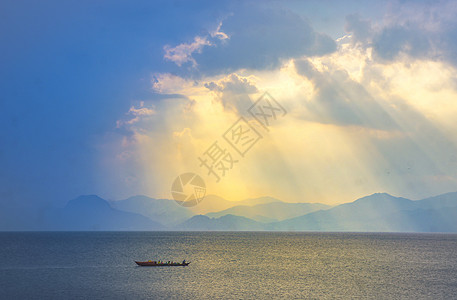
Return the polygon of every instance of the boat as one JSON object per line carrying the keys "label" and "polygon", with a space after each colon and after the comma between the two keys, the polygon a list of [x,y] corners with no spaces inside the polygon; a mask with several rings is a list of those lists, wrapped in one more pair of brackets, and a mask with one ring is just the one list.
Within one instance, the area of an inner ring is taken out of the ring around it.
{"label": "boat", "polygon": [[171,262],[162,262],[154,261],[148,260],[150,261],[135,261],[136,264],[140,266],[187,266],[191,263],[189,262],[187,262],[183,261],[182,263],[175,262],[169,261]]}

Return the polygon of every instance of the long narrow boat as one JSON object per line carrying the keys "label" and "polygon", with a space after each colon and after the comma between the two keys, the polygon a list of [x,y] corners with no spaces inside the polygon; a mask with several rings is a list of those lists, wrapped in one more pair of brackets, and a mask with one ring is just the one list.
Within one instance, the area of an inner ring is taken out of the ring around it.
{"label": "long narrow boat", "polygon": [[143,262],[139,261],[135,261],[136,264],[140,266],[187,266],[191,263],[189,262],[183,262],[181,263],[173,262],[167,263],[169,262],[163,262],[159,263],[155,261],[147,261]]}

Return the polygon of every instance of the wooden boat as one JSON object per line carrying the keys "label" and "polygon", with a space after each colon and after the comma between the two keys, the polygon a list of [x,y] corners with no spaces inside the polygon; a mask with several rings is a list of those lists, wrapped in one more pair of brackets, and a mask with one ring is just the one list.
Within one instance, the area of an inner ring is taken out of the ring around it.
{"label": "wooden boat", "polygon": [[139,261],[135,261],[136,264],[140,266],[187,266],[191,263],[189,262],[184,262],[180,263],[174,262],[160,262],[160,263],[156,261],[145,261],[143,262]]}

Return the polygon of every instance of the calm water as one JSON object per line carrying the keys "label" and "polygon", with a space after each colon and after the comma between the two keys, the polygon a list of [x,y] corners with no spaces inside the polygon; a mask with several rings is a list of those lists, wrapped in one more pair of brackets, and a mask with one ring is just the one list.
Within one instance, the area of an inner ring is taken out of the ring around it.
{"label": "calm water", "polygon": [[[178,232],[76,233],[0,233],[0,299],[41,299],[104,298],[111,299],[184,298],[188,299],[203,298],[259,299],[284,298],[400,298],[457,298],[457,235],[423,234],[371,234],[337,233],[199,233]],[[189,267],[137,267],[132,260],[160,259],[165,260],[184,260],[192,261]]]}

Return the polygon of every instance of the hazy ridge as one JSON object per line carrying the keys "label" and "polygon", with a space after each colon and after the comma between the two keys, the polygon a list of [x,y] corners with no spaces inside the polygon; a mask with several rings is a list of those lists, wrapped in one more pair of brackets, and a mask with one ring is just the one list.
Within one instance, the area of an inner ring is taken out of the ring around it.
{"label": "hazy ridge", "polygon": [[318,203],[287,203],[271,197],[263,197],[236,202],[230,201],[214,195],[207,196],[199,205],[190,208],[182,207],[172,200],[166,199],[155,199],[144,196],[136,196],[117,201],[107,201],[95,195],[81,196],[68,202],[64,208],[51,210],[45,214],[42,226],[36,230],[83,230],[87,231],[100,230],[132,230],[136,231],[151,230],[167,230],[256,231],[262,230],[279,231],[368,231],[391,232],[457,232],[457,191],[415,201],[400,197],[395,197],[386,193],[378,193],[333,207]]}

